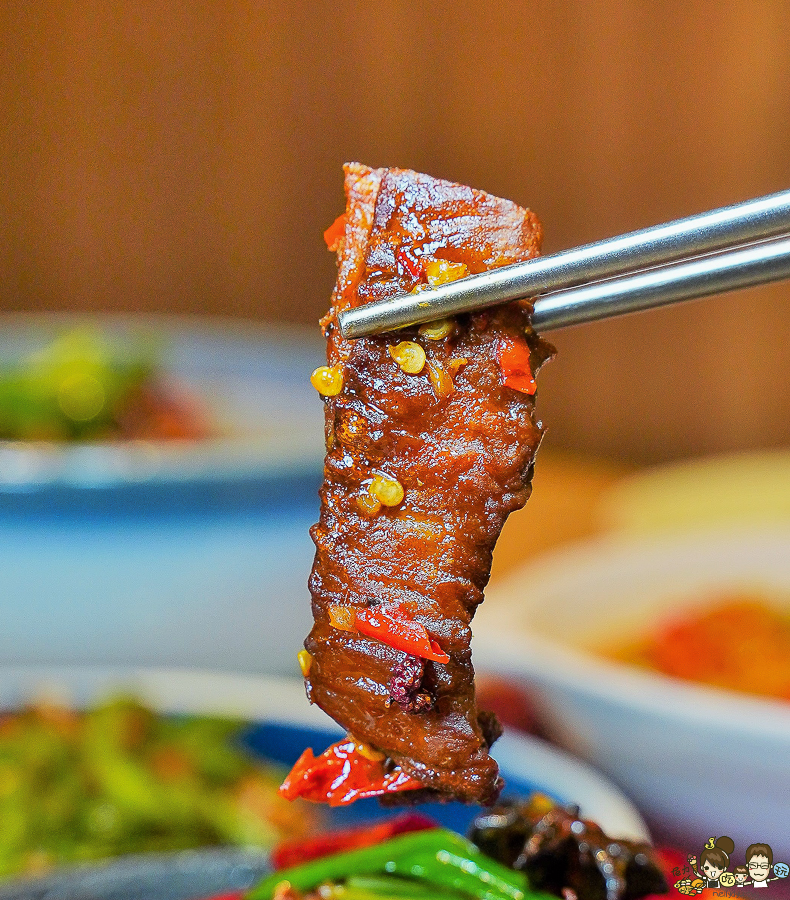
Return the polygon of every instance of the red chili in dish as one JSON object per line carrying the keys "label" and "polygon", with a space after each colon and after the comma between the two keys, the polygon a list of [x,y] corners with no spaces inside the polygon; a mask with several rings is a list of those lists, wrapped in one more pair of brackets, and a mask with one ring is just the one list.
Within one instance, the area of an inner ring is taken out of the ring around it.
{"label": "red chili in dish", "polygon": [[271,862],[273,869],[278,870],[288,868],[335,853],[379,844],[397,835],[439,827],[436,822],[428,817],[418,813],[404,813],[392,819],[372,825],[319,835],[312,839],[286,842],[275,848],[271,854]]}

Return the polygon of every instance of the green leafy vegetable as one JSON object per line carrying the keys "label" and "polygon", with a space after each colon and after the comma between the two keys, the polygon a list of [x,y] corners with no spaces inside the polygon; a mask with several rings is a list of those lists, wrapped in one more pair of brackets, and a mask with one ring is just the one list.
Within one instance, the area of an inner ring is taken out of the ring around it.
{"label": "green leafy vegetable", "polygon": [[276,795],[282,772],[256,763],[234,744],[242,723],[226,718],[160,717],[133,698],[118,698],[81,714],[52,704],[40,704],[0,718],[0,874],[45,870],[54,865],[122,854],[228,844],[269,848],[281,840],[302,838],[316,830],[316,815],[302,804],[291,804]]}
{"label": "green leafy vegetable", "polygon": [[0,373],[0,438],[30,440],[78,440],[101,436],[116,429],[118,412],[128,396],[153,376],[155,368],[155,347],[151,341],[139,339],[125,350],[113,345],[96,330],[85,328],[67,332]]}

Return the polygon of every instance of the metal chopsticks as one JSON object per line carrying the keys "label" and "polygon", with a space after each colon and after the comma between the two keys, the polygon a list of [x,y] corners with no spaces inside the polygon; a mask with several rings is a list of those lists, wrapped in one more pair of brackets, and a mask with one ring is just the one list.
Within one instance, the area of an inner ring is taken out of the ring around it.
{"label": "metal chopsticks", "polygon": [[514,265],[498,268],[424,291],[345,310],[340,316],[341,333],[348,338],[383,332],[475,310],[521,298],[536,297],[532,324],[540,332],[751,286],[790,277],[790,191],[785,191]]}

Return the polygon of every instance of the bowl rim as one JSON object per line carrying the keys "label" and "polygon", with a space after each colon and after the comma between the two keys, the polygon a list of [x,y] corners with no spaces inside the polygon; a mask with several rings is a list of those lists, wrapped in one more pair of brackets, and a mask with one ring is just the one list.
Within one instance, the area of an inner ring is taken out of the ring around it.
{"label": "bowl rim", "polygon": [[790,527],[714,527],[684,534],[635,536],[609,534],[570,544],[515,569],[489,589],[487,603],[477,620],[473,648],[479,669],[525,677],[540,686],[560,686],[565,690],[619,706],[731,735],[735,719],[739,734],[762,738],[790,740],[790,703],[695,683],[605,659],[584,648],[565,644],[551,635],[536,631],[521,630],[514,624],[516,607],[523,611],[524,584],[529,584],[528,605],[561,572],[565,578],[569,571],[600,570],[628,560],[633,567],[634,559],[644,563],[694,541],[707,547],[720,546],[725,542],[762,546],[766,540],[786,543],[790,557]]}

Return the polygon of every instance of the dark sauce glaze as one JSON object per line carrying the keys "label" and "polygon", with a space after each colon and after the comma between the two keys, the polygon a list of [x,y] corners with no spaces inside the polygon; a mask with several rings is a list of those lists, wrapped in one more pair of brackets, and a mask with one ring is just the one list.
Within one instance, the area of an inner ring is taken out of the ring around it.
{"label": "dark sauce glaze", "polygon": [[[487,718],[480,722],[475,701],[470,624],[489,577],[493,548],[508,514],[524,505],[530,493],[534,458],[543,434],[534,414],[534,397],[502,385],[497,345],[505,337],[528,341],[534,373],[554,350],[529,329],[530,304],[521,302],[458,319],[452,334],[438,341],[419,337],[416,329],[350,341],[342,338],[336,320],[340,310],[413,290],[420,282],[425,261],[441,259],[464,263],[471,274],[538,255],[542,232],[534,214],[511,203],[472,189],[405,170],[368,168],[354,163],[346,166],[346,230],[338,248],[338,279],[324,324],[330,365],[343,367],[343,390],[326,401],[327,452],[320,519],[311,531],[317,550],[310,581],[315,624],[304,645],[313,657],[306,685],[309,698],[358,739],[381,750],[425,788],[412,794],[490,804],[502,789],[497,766],[488,753],[490,737],[498,731]],[[426,695],[418,704],[392,694],[393,679],[403,674],[406,654],[369,637],[331,627],[327,609],[333,604],[367,606],[393,602],[401,603],[450,657],[449,664],[425,661],[419,685],[409,681],[407,696]],[[453,360],[468,360],[454,372],[452,393],[438,395],[427,373],[406,375],[389,355],[388,347],[406,339],[420,342],[430,364],[450,373]],[[401,504],[369,514],[358,503],[376,472],[398,480],[406,492]]]}

